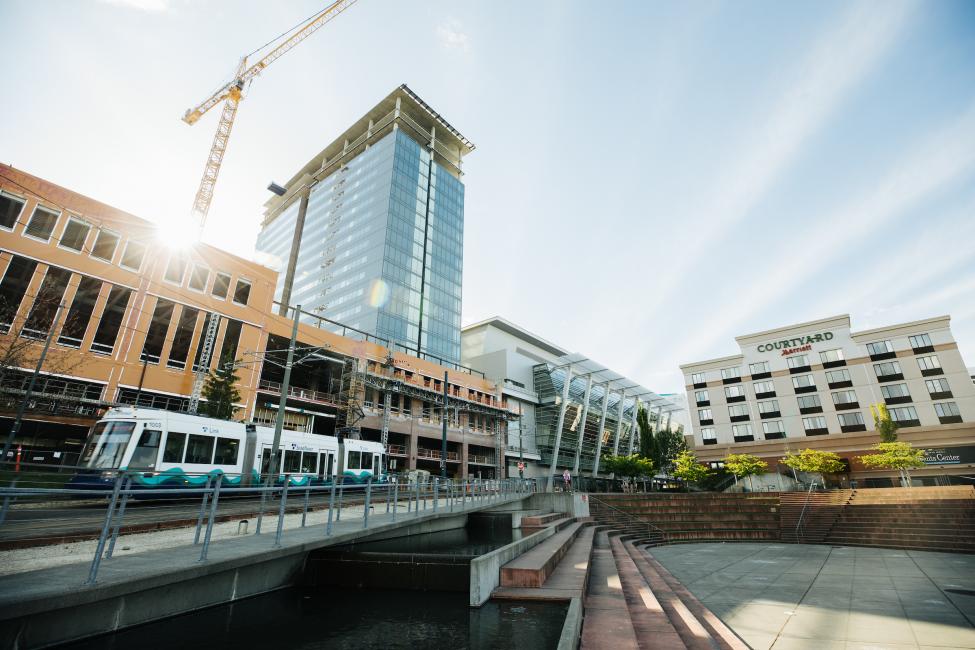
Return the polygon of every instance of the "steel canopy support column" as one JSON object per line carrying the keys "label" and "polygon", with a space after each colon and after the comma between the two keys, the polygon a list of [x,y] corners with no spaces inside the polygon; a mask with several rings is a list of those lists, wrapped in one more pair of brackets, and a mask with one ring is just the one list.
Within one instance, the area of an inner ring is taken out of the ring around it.
{"label": "steel canopy support column", "polygon": [[565,368],[565,377],[562,395],[562,399],[556,429],[555,441],[548,479],[550,483],[549,487],[549,491],[554,491],[555,477],[556,469],[561,442],[562,432],[568,403],[569,391],[572,378],[572,371],[571,364]]}
{"label": "steel canopy support column", "polygon": [[618,412],[617,422],[614,439],[613,454],[614,456],[618,455],[623,416],[625,401],[625,394],[626,390],[624,389],[621,393]]}
{"label": "steel canopy support column", "polygon": [[631,419],[631,426],[628,452],[631,456],[634,452],[634,442],[638,435],[637,426],[637,416],[641,402],[639,398],[635,398]]}
{"label": "steel canopy support column", "polygon": [[589,408],[589,404],[593,382],[593,376],[590,372],[588,380],[583,402],[583,410],[580,424],[572,473],[576,477],[579,471],[581,452]]}
{"label": "steel canopy support column", "polygon": [[662,406],[658,406],[656,412],[656,416],[654,429],[656,434],[661,431],[662,413]]}
{"label": "steel canopy support column", "polygon": [[603,440],[603,436],[608,410],[608,406],[610,390],[610,383],[607,382],[604,392],[601,417],[599,427],[597,434],[597,447],[591,476],[594,478],[598,475]]}

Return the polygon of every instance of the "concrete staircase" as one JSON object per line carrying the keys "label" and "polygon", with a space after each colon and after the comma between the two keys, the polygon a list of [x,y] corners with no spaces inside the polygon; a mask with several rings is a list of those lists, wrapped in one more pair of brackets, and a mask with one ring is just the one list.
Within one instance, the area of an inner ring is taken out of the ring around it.
{"label": "concrete staircase", "polygon": [[833,491],[781,493],[780,498],[780,537],[783,542],[798,543],[823,543],[843,510],[853,496],[853,490],[837,490]]}

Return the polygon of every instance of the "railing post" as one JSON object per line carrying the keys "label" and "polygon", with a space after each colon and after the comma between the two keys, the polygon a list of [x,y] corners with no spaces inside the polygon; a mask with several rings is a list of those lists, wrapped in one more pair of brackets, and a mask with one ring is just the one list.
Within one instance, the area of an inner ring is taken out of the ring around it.
{"label": "railing post", "polygon": [[114,523],[113,532],[106,554],[106,559],[110,559],[113,555],[114,549],[120,530],[128,499],[132,481],[131,476],[127,476],[123,484],[123,492],[122,499],[117,517],[113,517]]}
{"label": "railing post", "polygon": [[331,486],[329,503],[326,528],[326,536],[330,536],[332,531],[333,513],[333,509],[335,504],[336,488],[335,479],[333,478]]}
{"label": "railing post", "polygon": [[398,479],[393,483],[393,521],[395,522],[397,517],[398,507],[398,486],[399,482]]}
{"label": "railing post", "polygon": [[438,511],[439,485],[439,477],[434,479],[433,494],[433,512],[436,514]]}
{"label": "railing post", "polygon": [[371,476],[367,478],[365,494],[364,505],[363,528],[368,528],[368,521],[371,498],[372,477]]}
{"label": "railing post", "polygon": [[387,480],[386,487],[386,513],[388,514],[390,511],[390,501],[391,493],[390,484]]}
{"label": "railing post", "polygon": [[198,544],[203,520],[206,510],[212,480],[212,476],[208,476],[201,501],[201,507],[198,514],[198,518],[194,536],[194,540],[193,545]]}
{"label": "railing post", "polygon": [[95,584],[98,570],[101,560],[107,536],[110,528],[113,515],[117,502],[120,489],[124,478],[124,474],[120,472],[116,479],[106,516],[90,569],[88,578],[84,584]]}
{"label": "railing post", "polygon": [[274,547],[280,547],[280,541],[283,529],[287,498],[290,482],[290,474],[285,474],[280,503],[275,542],[274,543]]}
{"label": "railing post", "polygon": [[4,522],[13,496],[13,491],[20,477],[14,477],[11,482],[9,489],[11,492],[4,497],[2,508],[0,511],[0,526]]}
{"label": "railing post", "polygon": [[420,483],[418,479],[415,485],[415,495],[416,501],[414,509],[414,516],[418,517],[419,514]]}
{"label": "railing post", "polygon": [[306,521],[309,503],[310,493],[310,484],[311,478],[306,476],[307,481],[305,490],[303,508],[301,523],[302,528],[306,527]]}
{"label": "railing post", "polygon": [[336,512],[335,519],[336,522],[340,521],[341,515],[344,492],[344,476],[343,479],[339,484],[338,489],[338,508]]}
{"label": "railing post", "polygon": [[261,500],[255,530],[255,535],[260,535],[268,490],[272,489],[273,481],[269,475],[268,481],[261,481],[260,487],[261,493]]}
{"label": "railing post", "polygon": [[222,482],[223,475],[222,473],[217,476],[216,483],[214,487],[213,496],[211,504],[211,508],[206,531],[199,561],[202,562],[206,561],[213,528],[215,521],[218,504],[220,489]]}

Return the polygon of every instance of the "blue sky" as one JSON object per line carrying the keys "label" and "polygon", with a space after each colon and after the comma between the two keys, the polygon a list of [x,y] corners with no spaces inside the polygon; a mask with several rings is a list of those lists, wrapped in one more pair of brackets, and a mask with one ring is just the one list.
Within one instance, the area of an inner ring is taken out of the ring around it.
{"label": "blue sky", "polygon": [[[967,0],[928,2],[516,2],[362,0],[255,80],[241,108],[204,238],[241,254],[251,255],[269,180],[284,180],[375,103],[404,81],[478,146],[466,161],[464,323],[498,314],[664,393],[681,388],[678,364],[737,352],[734,335],[850,312],[855,330],[948,313],[967,364],[975,365],[975,5]],[[7,0],[0,4],[0,52],[7,62],[0,127],[0,160],[157,222],[188,213],[215,127],[215,113],[189,128],[178,118],[230,76],[239,57],[323,6],[316,0],[286,2],[155,0]]]}

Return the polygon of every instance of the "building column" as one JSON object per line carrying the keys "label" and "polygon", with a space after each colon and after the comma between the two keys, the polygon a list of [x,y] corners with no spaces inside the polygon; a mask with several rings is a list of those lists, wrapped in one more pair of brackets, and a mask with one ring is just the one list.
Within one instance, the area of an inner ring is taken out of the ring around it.
{"label": "building column", "polygon": [[460,473],[461,479],[468,479],[468,457],[469,450],[468,443],[464,441],[461,448],[461,475]]}
{"label": "building column", "polygon": [[552,459],[551,461],[548,479],[548,491],[554,491],[554,480],[560,449],[563,425],[567,408],[569,394],[569,390],[572,378],[572,370],[571,364],[565,368],[565,377],[562,395],[562,399],[556,428]]}
{"label": "building column", "polygon": [[610,383],[607,381],[604,393],[601,417],[599,427],[597,434],[597,448],[592,472],[591,476],[594,478],[598,475],[603,439],[603,433],[607,416],[610,390]]}
{"label": "building column", "polygon": [[668,430],[670,429],[671,420],[672,412],[668,410],[666,421],[666,425],[664,428]]}
{"label": "building column", "polygon": [[662,407],[658,407],[656,411],[656,416],[654,428],[655,433],[660,433],[661,429]]}
{"label": "building column", "polygon": [[634,444],[639,434],[637,430],[637,417],[640,405],[639,397],[635,399],[631,421],[631,429],[628,454],[631,455],[634,453]]}
{"label": "building column", "polygon": [[407,449],[408,449],[407,456],[407,469],[412,470],[417,469],[418,437],[418,433],[411,430],[408,440]]}
{"label": "building column", "polygon": [[578,475],[579,471],[581,452],[589,408],[589,402],[591,394],[591,390],[593,385],[593,374],[590,372],[588,380],[583,402],[583,409],[579,431],[573,468],[572,472],[573,476]]}
{"label": "building column", "polygon": [[614,457],[618,455],[620,438],[622,427],[622,423],[625,401],[625,394],[626,390],[624,389],[621,393],[618,412],[617,422],[614,439],[613,453]]}

